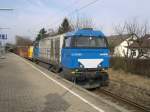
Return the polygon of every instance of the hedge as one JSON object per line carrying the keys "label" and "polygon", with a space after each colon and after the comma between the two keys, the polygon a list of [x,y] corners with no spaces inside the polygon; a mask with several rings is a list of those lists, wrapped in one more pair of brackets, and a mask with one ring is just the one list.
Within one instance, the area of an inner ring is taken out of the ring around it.
{"label": "hedge", "polygon": [[129,72],[134,74],[143,75],[141,76],[146,76],[150,77],[150,59],[134,59],[126,58],[116,57],[112,57],[110,60],[111,66],[113,69],[118,70],[120,69],[126,72]]}

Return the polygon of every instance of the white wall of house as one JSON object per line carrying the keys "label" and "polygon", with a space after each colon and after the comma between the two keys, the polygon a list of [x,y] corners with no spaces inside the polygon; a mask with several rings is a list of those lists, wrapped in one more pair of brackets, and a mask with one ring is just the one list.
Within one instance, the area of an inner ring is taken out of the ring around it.
{"label": "white wall of house", "polygon": [[[130,54],[134,52],[127,48],[127,47],[133,43],[133,40],[136,40],[137,38],[135,35],[134,37],[130,37],[125,40],[119,44],[119,45],[114,48],[114,56],[121,57],[125,57],[126,56],[130,57],[132,55]],[[136,58],[139,54],[138,50],[136,49],[135,48],[133,58]]]}

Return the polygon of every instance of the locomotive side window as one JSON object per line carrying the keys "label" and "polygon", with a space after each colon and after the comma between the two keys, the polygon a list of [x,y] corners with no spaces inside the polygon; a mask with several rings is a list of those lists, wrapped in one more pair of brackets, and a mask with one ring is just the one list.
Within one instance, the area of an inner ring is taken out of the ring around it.
{"label": "locomotive side window", "polygon": [[65,40],[65,47],[70,47],[71,45],[71,37],[67,37]]}

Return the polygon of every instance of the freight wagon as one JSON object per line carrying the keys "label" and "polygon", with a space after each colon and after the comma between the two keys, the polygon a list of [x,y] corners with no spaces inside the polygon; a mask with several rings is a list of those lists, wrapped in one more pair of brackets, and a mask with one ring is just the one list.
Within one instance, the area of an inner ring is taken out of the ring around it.
{"label": "freight wagon", "polygon": [[20,56],[25,58],[28,59],[32,60],[33,56],[33,46],[19,46],[15,49],[15,53]]}

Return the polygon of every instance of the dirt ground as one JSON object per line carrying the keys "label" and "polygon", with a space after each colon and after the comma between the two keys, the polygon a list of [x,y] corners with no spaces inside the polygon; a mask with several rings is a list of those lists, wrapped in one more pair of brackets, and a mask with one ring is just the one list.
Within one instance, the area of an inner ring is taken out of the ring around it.
{"label": "dirt ground", "polygon": [[119,70],[121,71],[116,71],[112,69],[109,69],[108,71],[110,78],[110,83],[108,87],[106,88],[110,91],[114,93],[123,97],[131,99],[131,100],[147,107],[150,108],[150,78],[148,78],[143,76],[135,75],[137,74],[125,73],[126,72]]}
{"label": "dirt ground", "polygon": [[137,74],[126,73],[123,71],[122,70],[116,71],[112,69],[109,69],[108,72],[111,80],[114,80],[124,82],[137,87],[140,88],[145,89],[150,91],[150,78],[143,76],[135,75]]}

